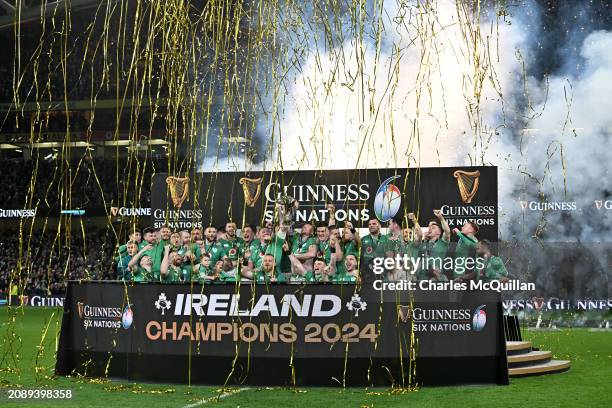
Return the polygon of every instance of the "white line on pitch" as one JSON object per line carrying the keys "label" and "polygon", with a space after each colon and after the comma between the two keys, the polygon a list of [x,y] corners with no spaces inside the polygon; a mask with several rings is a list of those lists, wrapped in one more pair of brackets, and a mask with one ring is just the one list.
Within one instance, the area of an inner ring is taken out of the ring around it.
{"label": "white line on pitch", "polygon": [[236,394],[250,389],[249,387],[245,387],[235,390],[236,391],[227,392],[217,396],[213,396],[185,406],[182,408],[191,408],[207,404],[214,401],[218,399],[222,399]]}

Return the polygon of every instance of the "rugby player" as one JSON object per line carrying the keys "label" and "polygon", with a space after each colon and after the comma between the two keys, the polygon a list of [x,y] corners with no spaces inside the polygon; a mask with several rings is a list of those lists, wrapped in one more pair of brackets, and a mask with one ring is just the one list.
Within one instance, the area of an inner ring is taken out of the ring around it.
{"label": "rugby player", "polygon": [[346,253],[344,257],[344,269],[343,273],[337,273],[333,278],[333,283],[356,283],[360,281],[360,276],[358,268],[357,254],[353,253]]}
{"label": "rugby player", "polygon": [[139,251],[131,259],[128,264],[128,268],[130,269],[133,282],[146,282],[155,280],[152,271],[152,259],[148,252],[154,249],[152,244],[148,244]]}
{"label": "rugby player", "polygon": [[[164,257],[161,266],[160,282],[165,283],[174,283],[178,282],[185,281],[184,272],[182,267],[183,261],[183,257],[179,253],[175,251],[171,251],[171,244],[164,245]],[[190,280],[190,274],[189,277]]]}
{"label": "rugby player", "polygon": [[502,259],[498,256],[494,256],[492,253],[492,245],[489,240],[483,239],[477,243],[476,248],[477,256],[484,258],[484,268],[477,269],[476,280],[482,279],[486,281],[497,280],[504,282],[508,282],[508,272]]}
{"label": "rugby player", "polygon": [[365,236],[361,239],[361,260],[360,267],[369,273],[373,273],[372,270],[373,265],[372,264],[374,258],[384,258],[387,245],[388,237],[381,234],[381,225],[378,219],[372,217],[368,222],[368,226],[369,234]]}
{"label": "rugby player", "polygon": [[394,257],[399,254],[402,258],[406,256],[413,261],[408,263],[404,269],[395,269],[390,272],[388,278],[390,281],[409,280],[416,279],[416,270],[418,269],[415,265],[420,255],[422,239],[422,231],[414,212],[407,215],[408,222],[412,224],[412,229],[409,225],[400,230],[400,237],[395,239],[390,238],[389,252],[386,255]]}
{"label": "rugby player", "polygon": [[244,240],[236,235],[236,224],[233,222],[228,222],[225,226],[225,232],[226,230],[225,238],[218,241],[219,246],[223,249],[223,253],[231,260],[235,268],[238,264],[238,260],[243,250],[244,244]]}
{"label": "rugby player", "polygon": [[167,245],[170,241],[172,232],[170,228],[166,226],[164,226],[160,228],[160,238],[163,246]]}
{"label": "rugby player", "polygon": [[422,250],[424,257],[425,264],[419,271],[419,280],[431,280],[443,282],[449,280],[442,270],[444,261],[448,251],[450,240],[450,229],[440,210],[436,209],[434,212],[436,219],[429,222],[427,234],[425,235]]}
{"label": "rugby player", "polygon": [[150,248],[144,253],[151,258],[151,275],[150,279],[156,281],[160,280],[161,265],[163,257],[164,251],[164,247],[159,241],[157,237],[158,233],[156,229],[152,227],[148,227],[143,230],[143,236],[144,240],[147,244],[146,247]]}
{"label": "rugby player", "polygon": [[126,245],[126,254],[119,254],[116,267],[118,280],[128,281],[132,280],[132,277],[129,266],[128,267],[130,261],[138,252],[138,245],[136,242],[128,241]]}
{"label": "rugby player", "polygon": [[313,259],[317,256],[318,244],[317,240],[313,235],[313,224],[307,223],[302,226],[300,233],[292,240],[291,254],[295,256],[293,257],[303,264],[305,268],[311,270],[313,265]]}
{"label": "rugby player", "polygon": [[326,282],[330,282],[335,275],[335,266],[336,262],[335,258],[336,254],[332,252],[330,265],[327,265],[324,258],[319,257],[314,259],[313,265],[313,269],[308,269],[304,264],[300,262],[294,254],[288,254],[292,265],[292,273],[289,279],[289,283],[303,283]]}
{"label": "rugby player", "polygon": [[457,228],[453,228],[453,233],[458,236],[459,240],[455,252],[455,262],[453,270],[453,278],[458,281],[469,280],[474,278],[478,279],[476,271],[472,268],[467,274],[466,262],[468,258],[475,259],[475,253],[478,240],[475,236],[478,232],[479,228],[473,221],[467,221],[462,227],[460,232]]}

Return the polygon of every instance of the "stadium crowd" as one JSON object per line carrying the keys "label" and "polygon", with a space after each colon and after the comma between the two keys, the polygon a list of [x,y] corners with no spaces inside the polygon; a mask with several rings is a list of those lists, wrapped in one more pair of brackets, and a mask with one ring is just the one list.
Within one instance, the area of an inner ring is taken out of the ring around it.
{"label": "stadium crowd", "polygon": [[79,233],[66,234],[48,231],[44,234],[35,234],[20,239],[18,231],[4,231],[0,240],[0,296],[8,293],[11,283],[16,284],[15,279],[20,280],[19,284],[23,289],[23,293],[31,295],[59,295],[64,293],[67,281],[73,279],[82,279],[103,280],[116,279],[112,264],[113,253],[115,246],[111,244],[114,240],[111,232],[97,229],[89,229],[84,237]]}

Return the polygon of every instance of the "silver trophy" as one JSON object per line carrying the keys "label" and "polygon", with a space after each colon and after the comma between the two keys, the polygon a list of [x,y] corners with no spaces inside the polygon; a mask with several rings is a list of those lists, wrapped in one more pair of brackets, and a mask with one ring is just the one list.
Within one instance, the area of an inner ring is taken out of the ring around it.
{"label": "silver trophy", "polygon": [[278,214],[278,218],[281,224],[291,227],[294,222],[294,216],[296,211],[298,207],[298,203],[293,197],[286,195],[281,195],[276,201],[277,208]]}

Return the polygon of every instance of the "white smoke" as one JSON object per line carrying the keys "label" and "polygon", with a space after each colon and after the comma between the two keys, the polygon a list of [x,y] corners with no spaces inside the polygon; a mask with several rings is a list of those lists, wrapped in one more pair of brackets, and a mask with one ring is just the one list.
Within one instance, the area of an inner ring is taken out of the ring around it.
{"label": "white smoke", "polygon": [[[579,210],[568,218],[565,213],[524,214],[518,200],[576,201],[580,209],[588,207],[612,188],[608,175],[607,156],[610,146],[610,117],[606,102],[612,90],[611,32],[593,32],[583,40],[579,59],[585,60],[577,70],[572,55],[561,63],[569,72],[541,80],[530,75],[530,68],[536,63],[531,52],[538,42],[537,7],[530,3],[514,9],[514,17],[499,18],[493,9],[483,13],[476,26],[470,10],[460,2],[444,0],[427,4],[386,1],[378,14],[383,16],[381,25],[372,27],[359,37],[358,30],[346,30],[337,46],[322,46],[319,24],[302,24],[303,32],[291,36],[311,45],[305,49],[296,46],[299,61],[277,88],[283,96],[273,99],[279,103],[264,123],[269,144],[260,150],[266,155],[258,168],[292,170],[425,166],[498,165],[500,172],[501,238],[530,237],[542,224],[549,237],[604,237],[609,231],[609,221],[600,219],[594,224],[584,223],[577,231],[573,226],[583,214]],[[257,169],[238,155],[215,163],[215,169],[239,170]],[[306,10],[303,19],[311,18]]]}
{"label": "white smoke", "polygon": [[[500,183],[512,184],[511,196],[502,196],[503,200],[518,210],[516,192],[525,200],[538,200],[576,202],[578,209],[571,214],[551,212],[545,216],[549,237],[560,240],[609,241],[610,223],[609,217],[587,217],[592,212],[594,200],[603,198],[612,186],[608,172],[608,153],[612,147],[612,121],[606,101],[612,93],[612,58],[608,51],[612,45],[612,32],[597,31],[587,36],[581,45],[580,58],[571,58],[582,65],[578,74],[554,76],[538,84],[532,77],[530,81],[535,111],[542,113],[528,122],[528,131],[524,132],[522,138],[511,144],[505,143],[497,147],[511,151],[512,165],[500,176]],[[539,184],[529,177],[517,177],[520,168],[537,179]],[[537,220],[527,218],[526,229],[531,230]]]}
{"label": "white smoke", "polygon": [[339,47],[325,52],[315,48],[309,53],[289,92],[284,116],[280,124],[280,142],[276,147],[285,169],[357,168],[480,164],[482,137],[488,138],[503,122],[501,97],[507,88],[515,85],[520,66],[514,51],[525,43],[525,31],[518,25],[482,23],[482,35],[475,48],[470,38],[466,38],[464,17],[459,18],[453,1],[441,1],[436,8],[425,10],[412,6],[384,3],[385,28],[381,35],[381,50],[378,55],[376,41],[361,42],[351,37]]}

